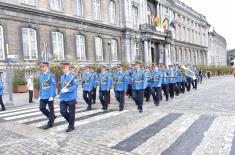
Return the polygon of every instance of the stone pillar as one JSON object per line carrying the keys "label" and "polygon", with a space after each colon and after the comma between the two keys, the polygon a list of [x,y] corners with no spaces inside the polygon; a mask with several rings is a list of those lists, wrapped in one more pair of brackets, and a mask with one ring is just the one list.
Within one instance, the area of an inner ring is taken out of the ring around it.
{"label": "stone pillar", "polygon": [[161,17],[160,16],[160,4],[159,6],[160,3],[158,1],[157,6],[157,16]]}
{"label": "stone pillar", "polygon": [[165,44],[165,64],[167,65],[171,65],[172,64],[171,57],[171,44]]}
{"label": "stone pillar", "polygon": [[124,41],[124,48],[123,48],[125,52],[124,59],[122,60],[130,64],[133,63],[131,61],[132,57],[131,59],[131,52],[132,54],[131,49],[131,43],[129,38],[126,38]]}
{"label": "stone pillar", "polygon": [[144,64],[146,65],[150,62],[148,61],[149,59],[149,54],[147,53],[149,53],[148,49],[149,51],[148,46],[148,42],[146,39],[144,42]]}
{"label": "stone pillar", "polygon": [[149,64],[152,64],[152,57],[151,48],[151,44],[152,44],[150,40],[148,43],[148,50],[149,54],[148,52],[149,58]]}
{"label": "stone pillar", "polygon": [[164,46],[161,42],[161,45],[160,43],[158,49],[159,47],[159,61],[160,65],[161,63],[165,64],[164,57],[164,53],[165,53],[164,49],[165,51]]}

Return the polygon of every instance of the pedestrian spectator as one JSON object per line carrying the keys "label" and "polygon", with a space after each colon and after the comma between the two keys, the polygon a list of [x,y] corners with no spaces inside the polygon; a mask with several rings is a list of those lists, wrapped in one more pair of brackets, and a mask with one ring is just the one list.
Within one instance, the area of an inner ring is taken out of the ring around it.
{"label": "pedestrian spectator", "polygon": [[2,81],[0,79],[0,103],[2,107],[1,111],[5,111],[6,110],[5,106],[3,102],[2,95],[3,97],[3,89],[4,89]]}
{"label": "pedestrian spectator", "polygon": [[29,103],[33,103],[32,98],[33,100],[33,92],[34,88],[33,79],[34,78],[33,75],[29,75],[31,76],[29,77],[27,83],[27,87],[29,94]]}

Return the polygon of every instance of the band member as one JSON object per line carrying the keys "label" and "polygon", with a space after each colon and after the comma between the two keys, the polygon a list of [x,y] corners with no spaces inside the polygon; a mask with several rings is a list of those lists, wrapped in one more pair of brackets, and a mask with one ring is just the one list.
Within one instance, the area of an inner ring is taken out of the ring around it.
{"label": "band member", "polygon": [[112,78],[107,71],[107,67],[106,66],[102,66],[101,68],[101,72],[98,76],[99,93],[99,98],[102,105],[102,109],[105,110],[109,109],[108,108],[108,93],[110,90],[112,86]]}
{"label": "band member", "polygon": [[119,111],[123,111],[125,103],[125,94],[127,90],[127,79],[126,75],[123,71],[123,67],[120,63],[118,66],[117,64],[117,72],[114,76],[114,86],[115,94],[116,98],[119,103]]}
{"label": "band member", "polygon": [[195,64],[191,69],[191,70],[194,74],[196,78],[194,79],[192,79],[192,85],[195,90],[197,89],[197,77],[199,76],[199,72],[197,67]]}
{"label": "band member", "polygon": [[162,89],[166,98],[166,101],[170,100],[169,99],[169,78],[170,76],[169,71],[163,64],[162,67],[162,71],[161,69],[163,77],[162,84]]}
{"label": "band member", "polygon": [[144,71],[140,68],[140,64],[141,64],[140,62],[136,62],[135,66],[135,70],[133,71],[132,78],[133,82],[132,80],[133,86],[133,97],[135,102],[138,107],[139,112],[142,113],[143,111],[143,103],[144,95],[144,91],[147,86],[147,79]]}
{"label": "band member", "polygon": [[132,97],[132,67],[129,67],[126,73],[127,80],[127,84],[128,86],[126,95],[128,95],[128,98]]}
{"label": "band member", "polygon": [[186,77],[186,71],[183,69],[181,69],[182,77],[179,78],[181,78],[180,81],[181,81],[180,88],[181,93],[183,93],[184,95],[185,91],[186,83],[187,82]]}
{"label": "band member", "polygon": [[93,88],[91,94],[92,92],[92,104],[95,104],[96,102],[96,98],[97,86],[97,82],[96,82],[98,79],[97,73],[95,72],[94,68],[91,67],[91,72],[93,75],[94,79]]}
{"label": "band member", "polygon": [[182,74],[180,69],[178,65],[176,65],[176,70],[175,68],[176,72],[175,77],[176,84],[175,89],[176,95],[177,97],[180,93],[180,84],[182,80]]}
{"label": "band member", "polygon": [[90,66],[86,66],[85,68],[85,72],[82,74],[84,74],[83,77],[83,98],[88,105],[87,110],[91,110],[92,102],[92,91],[94,88],[94,77],[92,73],[91,74]]}
{"label": "band member", "polygon": [[161,92],[162,78],[162,74],[157,65],[154,65],[153,67],[153,71],[151,72],[152,82],[152,93],[154,101],[154,104],[157,106],[159,106],[160,101],[161,97]]}
{"label": "band member", "polygon": [[60,99],[60,112],[61,114],[66,120],[69,124],[67,129],[66,132],[72,132],[70,131],[74,130],[75,114],[76,105],[77,93],[78,83],[76,75],[74,73],[70,72],[70,64],[67,62],[62,62],[61,65],[64,75],[61,78],[61,92],[59,97]]}
{"label": "band member", "polygon": [[2,107],[1,111],[5,111],[6,110],[5,106],[3,102],[2,95],[3,97],[3,89],[4,89],[2,80],[0,80],[0,103]]}
{"label": "band member", "polygon": [[[191,85],[192,79],[190,75],[190,72],[188,71],[186,71],[186,87],[188,92],[190,92],[191,88]],[[187,67],[188,68],[190,69],[191,67],[192,66],[188,64]]]}
{"label": "band member", "polygon": [[150,69],[146,66],[145,68],[145,72],[147,80],[147,86],[144,93],[146,100],[146,102],[149,102],[150,101],[151,91],[151,84],[152,86],[151,81],[151,73]]}
{"label": "band member", "polygon": [[174,98],[175,90],[176,83],[175,79],[176,73],[175,68],[173,66],[169,66],[169,71],[170,75],[169,80],[169,88],[170,98],[173,99]]}
{"label": "band member", "polygon": [[[40,75],[40,88],[39,90],[40,110],[49,120],[46,127],[44,128],[47,129],[53,127],[54,125],[55,114],[54,109],[54,98],[56,95],[56,82],[55,75],[51,72],[49,70],[49,63],[47,62],[42,62],[41,65],[41,69],[42,73]],[[47,107],[48,104],[49,110],[45,107]]]}

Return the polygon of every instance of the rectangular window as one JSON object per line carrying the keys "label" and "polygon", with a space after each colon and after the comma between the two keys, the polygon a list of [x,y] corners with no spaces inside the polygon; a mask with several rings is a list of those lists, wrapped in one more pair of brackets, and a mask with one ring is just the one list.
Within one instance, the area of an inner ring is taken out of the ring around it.
{"label": "rectangular window", "polygon": [[83,16],[83,0],[74,0],[75,14],[75,15],[79,16]]}
{"label": "rectangular window", "polygon": [[35,0],[22,0],[23,2],[22,3],[29,5],[35,6],[36,5]]}
{"label": "rectangular window", "polygon": [[58,11],[62,11],[62,0],[50,0],[50,8],[53,10]]}
{"label": "rectangular window", "polygon": [[116,5],[115,1],[111,0],[110,2],[109,9],[109,23],[114,24],[116,23]]}
{"label": "rectangular window", "polygon": [[23,47],[24,59],[27,60],[36,60],[38,58],[37,53],[37,41],[36,30],[35,30],[31,28],[22,28],[22,33]]}
{"label": "rectangular window", "polygon": [[103,61],[103,42],[101,38],[97,37],[95,39],[95,43],[96,57],[96,61]]}
{"label": "rectangular window", "polygon": [[85,37],[82,35],[76,35],[76,42],[77,56],[78,60],[84,60],[82,61],[86,60],[85,47]]}
{"label": "rectangular window", "polygon": [[3,28],[0,24],[0,59],[5,59],[5,53],[4,46],[5,48],[4,43],[4,39]]}
{"label": "rectangular window", "polygon": [[92,10],[93,12],[93,16],[94,20],[96,20],[100,21],[101,19],[101,4],[100,0],[93,0],[93,6]]}
{"label": "rectangular window", "polygon": [[134,6],[132,8],[132,19],[133,27],[135,27],[135,29],[138,25],[138,8]]}
{"label": "rectangular window", "polygon": [[136,59],[139,60],[141,59],[140,51],[139,44],[137,41],[135,44],[136,55]]}
{"label": "rectangular window", "polygon": [[52,38],[53,48],[53,52],[55,59],[59,60],[63,60],[64,58],[64,45],[63,34],[59,32],[52,32]]}
{"label": "rectangular window", "polygon": [[112,41],[111,39],[111,46],[112,60],[114,61],[118,61],[118,56],[117,45],[117,41],[113,39]]}

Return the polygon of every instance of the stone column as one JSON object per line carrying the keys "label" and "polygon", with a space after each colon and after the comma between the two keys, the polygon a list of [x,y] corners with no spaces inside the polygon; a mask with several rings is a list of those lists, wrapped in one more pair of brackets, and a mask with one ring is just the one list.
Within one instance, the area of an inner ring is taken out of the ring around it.
{"label": "stone column", "polygon": [[149,54],[148,52],[149,58],[149,64],[152,64],[152,57],[151,48],[151,44],[152,44],[150,40],[148,43],[148,50]]}
{"label": "stone column", "polygon": [[161,63],[165,64],[164,58],[165,48],[164,50],[164,46],[161,42],[161,45],[160,43],[158,49],[159,47],[159,62],[161,65]]}
{"label": "stone column", "polygon": [[161,17],[160,16],[160,4],[159,6],[160,3],[158,1],[157,6],[157,16]]}
{"label": "stone column", "polygon": [[149,61],[147,60],[149,60],[149,56],[148,51],[149,53],[148,49],[149,51],[148,46],[148,42],[146,39],[144,42],[144,64],[147,65]]}

